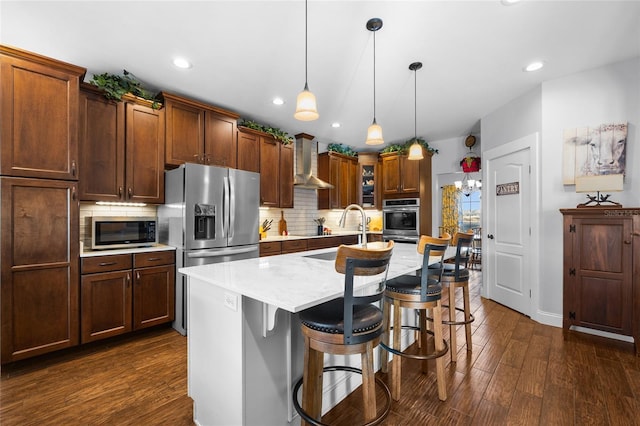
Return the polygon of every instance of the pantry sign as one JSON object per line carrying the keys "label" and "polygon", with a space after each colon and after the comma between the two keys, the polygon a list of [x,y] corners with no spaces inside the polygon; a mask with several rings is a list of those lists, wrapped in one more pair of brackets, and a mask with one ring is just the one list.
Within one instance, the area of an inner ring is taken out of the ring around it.
{"label": "pantry sign", "polygon": [[510,182],[512,183],[508,183],[500,184],[496,185],[496,196],[510,195],[515,194],[519,194],[519,182]]}

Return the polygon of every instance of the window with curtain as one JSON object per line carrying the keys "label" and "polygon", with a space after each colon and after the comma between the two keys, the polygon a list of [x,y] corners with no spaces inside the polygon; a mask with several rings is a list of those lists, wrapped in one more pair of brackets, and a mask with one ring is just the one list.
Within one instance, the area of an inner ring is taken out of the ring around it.
{"label": "window with curtain", "polygon": [[440,231],[441,236],[445,232],[447,232],[453,236],[455,232],[459,229],[459,221],[460,212],[459,207],[460,191],[456,189],[455,185],[446,185],[442,187],[442,213]]}

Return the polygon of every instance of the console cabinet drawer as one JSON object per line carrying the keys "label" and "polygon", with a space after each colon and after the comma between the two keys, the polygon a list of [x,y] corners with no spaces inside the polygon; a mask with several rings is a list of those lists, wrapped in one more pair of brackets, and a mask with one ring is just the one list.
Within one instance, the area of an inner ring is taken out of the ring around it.
{"label": "console cabinet drawer", "polygon": [[88,274],[106,272],[124,270],[132,268],[132,258],[130,254],[123,254],[119,255],[110,255],[81,258],[81,274]]}

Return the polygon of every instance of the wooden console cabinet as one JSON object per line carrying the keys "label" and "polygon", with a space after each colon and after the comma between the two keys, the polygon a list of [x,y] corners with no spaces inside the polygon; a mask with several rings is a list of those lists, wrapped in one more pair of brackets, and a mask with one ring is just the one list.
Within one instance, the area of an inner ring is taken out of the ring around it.
{"label": "wooden console cabinet", "polygon": [[640,208],[613,208],[587,207],[572,209],[560,209],[563,216],[563,246],[564,250],[563,275],[563,327],[566,331],[572,326],[580,326],[633,337],[638,355],[640,332]]}

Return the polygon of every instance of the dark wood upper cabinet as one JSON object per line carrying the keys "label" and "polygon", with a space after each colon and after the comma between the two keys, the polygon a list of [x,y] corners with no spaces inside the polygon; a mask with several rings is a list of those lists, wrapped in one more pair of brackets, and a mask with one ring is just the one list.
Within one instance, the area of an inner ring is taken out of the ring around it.
{"label": "dark wood upper cabinet", "polygon": [[416,161],[408,160],[406,155],[394,153],[382,154],[382,170],[383,180],[382,190],[384,195],[403,194],[414,192],[416,193],[420,191],[420,166],[423,161]]}
{"label": "dark wood upper cabinet", "polygon": [[80,135],[79,192],[80,200],[87,201],[124,201],[125,175],[125,110],[124,103],[106,99],[103,94],[98,88],[88,84],[83,84],[80,94]]}
{"label": "dark wood upper cabinet", "polygon": [[49,58],[10,47],[0,45],[0,91],[2,95],[0,99],[0,138],[2,142],[0,149],[0,174],[5,175],[70,180],[78,180],[78,148],[79,84],[85,73],[86,69]]}
{"label": "dark wood upper cabinet", "polygon": [[166,145],[165,164],[170,167],[176,167],[187,162],[191,162],[236,168],[237,148],[237,120],[240,116],[229,111],[185,97],[163,92],[162,97],[166,112]]}
{"label": "dark wood upper cabinet", "polygon": [[123,97],[122,103],[105,99],[100,90],[88,84],[83,84],[81,92],[80,125],[80,199],[84,201],[118,201],[160,204],[164,202],[164,155],[165,143],[164,110],[153,109],[151,102],[128,96]]}
{"label": "dark wood upper cabinet", "polygon": [[333,152],[325,152],[318,155],[318,178],[319,178],[335,186],[333,189],[322,189],[317,191],[318,195],[318,209],[323,209],[344,208],[350,204],[358,203],[357,182],[356,176],[357,172],[357,159]]}
{"label": "dark wood upper cabinet", "polygon": [[294,175],[293,171],[294,153],[293,145],[286,145],[280,144],[280,163],[279,161],[280,173],[279,185],[280,191],[280,208],[294,208]]}
{"label": "dark wood upper cabinet", "polygon": [[169,165],[177,166],[186,162],[193,162],[202,163],[204,160],[204,134],[205,110],[199,107],[185,102],[180,98],[178,99],[164,93],[164,102],[166,125],[165,129],[166,145],[166,157],[165,162]]}
{"label": "dark wood upper cabinet", "polygon": [[260,137],[260,205],[267,207],[279,207],[279,196],[280,174],[279,167],[280,143],[271,137]]}
{"label": "dark wood upper cabinet", "polygon": [[204,149],[205,163],[225,167],[236,168],[237,159],[237,116],[231,117],[207,110],[205,117],[205,145]]}
{"label": "dark wood upper cabinet", "polygon": [[237,165],[236,163],[237,169],[260,173],[260,134],[253,130],[242,127],[238,127],[237,144]]}
{"label": "dark wood upper cabinet", "polygon": [[148,106],[126,103],[126,110],[126,186],[127,190],[126,199],[132,202],[142,202],[160,204],[164,203],[164,151],[165,147],[164,140],[164,111],[156,110]]}

